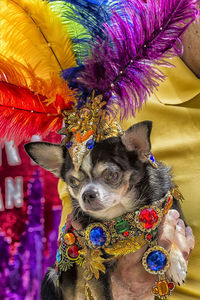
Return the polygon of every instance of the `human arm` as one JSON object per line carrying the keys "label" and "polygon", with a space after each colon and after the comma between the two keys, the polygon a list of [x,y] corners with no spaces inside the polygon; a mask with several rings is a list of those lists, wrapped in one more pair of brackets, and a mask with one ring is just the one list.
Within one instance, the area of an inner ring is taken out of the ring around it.
{"label": "human arm", "polygon": [[[143,267],[141,261],[142,256],[146,249],[145,246],[133,254],[129,254],[122,258],[119,262],[116,268],[111,277],[112,284],[112,288],[114,299],[121,300],[131,299],[132,300],[151,300],[155,298],[151,295],[151,290],[157,277],[146,272]],[[166,216],[161,225],[159,231],[159,237],[158,241],[159,245],[170,251],[173,243],[174,245],[174,242],[181,251],[187,265],[187,263],[191,252],[194,247],[194,238],[190,227],[185,228],[183,221],[179,218],[179,214],[176,210],[171,210]]]}
{"label": "human arm", "polygon": [[183,54],[180,56],[181,58],[184,62],[196,76],[200,78],[200,29],[200,21],[198,20],[197,20],[191,24],[185,32],[182,37],[183,46],[184,46],[183,50]]}

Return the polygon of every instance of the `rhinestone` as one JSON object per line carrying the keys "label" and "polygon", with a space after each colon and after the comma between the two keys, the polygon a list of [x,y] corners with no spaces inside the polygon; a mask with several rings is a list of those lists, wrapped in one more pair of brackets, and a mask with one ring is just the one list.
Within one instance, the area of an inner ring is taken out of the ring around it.
{"label": "rhinestone", "polygon": [[167,263],[167,258],[165,254],[161,251],[159,250],[155,250],[151,252],[150,252],[147,257],[147,264],[149,268],[153,271],[159,271],[164,269]]}
{"label": "rhinestone", "polygon": [[63,239],[64,241],[67,245],[71,245],[75,243],[75,237],[73,233],[67,233],[64,237]]}
{"label": "rhinestone", "polygon": [[79,255],[79,250],[77,246],[73,246],[71,247],[67,250],[68,254],[69,257],[74,259],[78,257]]}
{"label": "rhinestone", "polygon": [[66,226],[65,224],[62,228],[61,234],[62,233],[65,231],[66,227]]}
{"label": "rhinestone", "polygon": [[150,160],[154,163],[155,163],[155,159],[152,153],[150,155]]}
{"label": "rhinestone", "polygon": [[167,200],[167,202],[165,206],[165,214],[167,214],[167,213],[171,207],[173,203],[173,197],[171,196],[169,196]]}
{"label": "rhinestone", "polygon": [[124,233],[123,231],[123,235],[126,236],[124,237],[129,236],[129,231],[125,231]]}
{"label": "rhinestone", "polygon": [[95,143],[93,139],[92,139],[88,140],[88,141],[86,145],[86,146],[89,150],[93,148]]}
{"label": "rhinestone", "polygon": [[122,222],[122,218],[121,217],[117,217],[116,220],[118,222]]}
{"label": "rhinestone", "polygon": [[139,221],[141,224],[145,229],[151,229],[158,221],[158,217],[157,213],[154,209],[150,208],[146,208],[148,209],[144,209],[140,212],[139,217]]}
{"label": "rhinestone", "polygon": [[105,244],[106,240],[106,232],[103,230],[104,229],[98,226],[95,226],[95,227],[91,229],[89,236],[90,240],[94,246],[99,247],[103,246]]}
{"label": "rhinestone", "polygon": [[147,234],[146,237],[147,240],[150,241],[152,237],[152,235],[151,234]]}
{"label": "rhinestone", "polygon": [[174,289],[175,285],[173,282],[169,282],[168,285],[169,289],[172,290]]}
{"label": "rhinestone", "polygon": [[129,222],[126,220],[127,221],[123,221],[119,223],[118,222],[115,226],[115,230],[116,228],[117,233],[122,233],[129,230],[130,228]]}
{"label": "rhinestone", "polygon": [[59,250],[58,250],[56,255],[56,259],[59,264],[61,260],[61,254]]}
{"label": "rhinestone", "polygon": [[152,290],[153,294],[156,294],[154,295],[158,294],[158,288],[157,287],[153,287]]}
{"label": "rhinestone", "polygon": [[67,142],[66,144],[66,148],[69,149],[72,147],[73,143],[74,142]]}
{"label": "rhinestone", "polygon": [[168,284],[166,280],[160,280],[162,281],[158,281],[157,284],[158,289],[158,293],[160,296],[164,296],[169,295],[169,289]]}

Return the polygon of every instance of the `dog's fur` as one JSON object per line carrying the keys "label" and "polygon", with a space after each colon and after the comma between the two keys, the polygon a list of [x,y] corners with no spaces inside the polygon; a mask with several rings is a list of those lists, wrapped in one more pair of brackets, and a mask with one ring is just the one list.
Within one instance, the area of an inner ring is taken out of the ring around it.
{"label": "dog's fur", "polygon": [[[170,168],[159,162],[157,170],[150,164],[147,157],[151,150],[150,137],[152,125],[151,121],[146,121],[134,125],[127,130],[122,137],[113,137],[95,144],[94,148],[84,158],[78,173],[74,168],[72,160],[66,147],[59,145],[42,142],[30,143],[25,146],[26,151],[36,163],[64,180],[67,184],[71,197],[73,209],[73,218],[79,222],[84,228],[90,223],[97,220],[107,219],[111,219],[121,215],[127,212],[132,212],[145,205],[150,205],[159,200],[172,188],[172,179],[170,173]],[[56,300],[60,299],[67,300],[84,299],[84,285],[81,268],[74,267],[62,274],[60,288],[56,288],[55,282],[56,280],[55,268],[50,268],[43,281],[41,295],[43,300]],[[90,283],[90,287],[96,299],[112,299],[109,280],[109,266],[105,275],[101,273],[101,278],[97,281],[93,279]],[[169,275],[177,281],[184,280],[186,269],[181,253],[178,253],[179,261],[183,275],[178,277],[176,268],[170,270]],[[174,207],[181,212],[178,202],[174,199]],[[176,249],[172,254],[172,258],[177,255]]]}

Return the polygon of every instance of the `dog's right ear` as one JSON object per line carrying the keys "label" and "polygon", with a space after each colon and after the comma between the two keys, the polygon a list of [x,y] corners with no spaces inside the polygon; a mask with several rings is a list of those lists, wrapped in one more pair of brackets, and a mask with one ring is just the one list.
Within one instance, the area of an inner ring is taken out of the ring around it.
{"label": "dog's right ear", "polygon": [[26,151],[33,161],[34,161],[42,167],[47,170],[53,173],[56,177],[61,177],[61,169],[65,159],[65,148],[58,144],[53,144],[45,142],[32,142],[30,143],[29,143],[24,146]]}

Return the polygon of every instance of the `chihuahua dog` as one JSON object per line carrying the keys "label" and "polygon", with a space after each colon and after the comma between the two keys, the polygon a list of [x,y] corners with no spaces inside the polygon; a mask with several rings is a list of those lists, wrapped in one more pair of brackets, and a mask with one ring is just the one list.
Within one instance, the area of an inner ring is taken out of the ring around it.
{"label": "chihuahua dog", "polygon": [[[145,205],[151,205],[156,201],[160,200],[166,193],[172,189],[172,178],[170,174],[170,168],[157,161],[158,168],[154,168],[149,162],[148,157],[151,150],[150,135],[152,127],[152,122],[148,121],[135,124],[131,127],[120,137],[112,137],[96,143],[94,147],[84,158],[78,171],[75,171],[73,163],[67,148],[64,146],[42,142],[38,142],[26,144],[25,148],[30,157],[42,167],[48,170],[58,177],[62,178],[66,183],[70,194],[73,210],[73,219],[78,221],[84,228],[93,221],[111,219],[129,212],[133,212]],[[67,300],[80,300],[85,299],[84,292],[84,284],[81,267],[75,267],[62,273],[60,286],[56,287],[56,273],[54,268],[49,269],[43,281],[41,292],[42,300],[56,300],[60,299]],[[176,282],[181,282],[185,279],[187,267],[181,252],[174,247],[169,254],[171,260],[176,263],[172,263],[167,274]],[[95,299],[112,299],[112,294],[110,286],[109,265],[106,274],[103,274],[98,281],[94,279],[90,281],[90,287]],[[182,216],[178,201],[174,198],[173,208],[177,209]]]}

